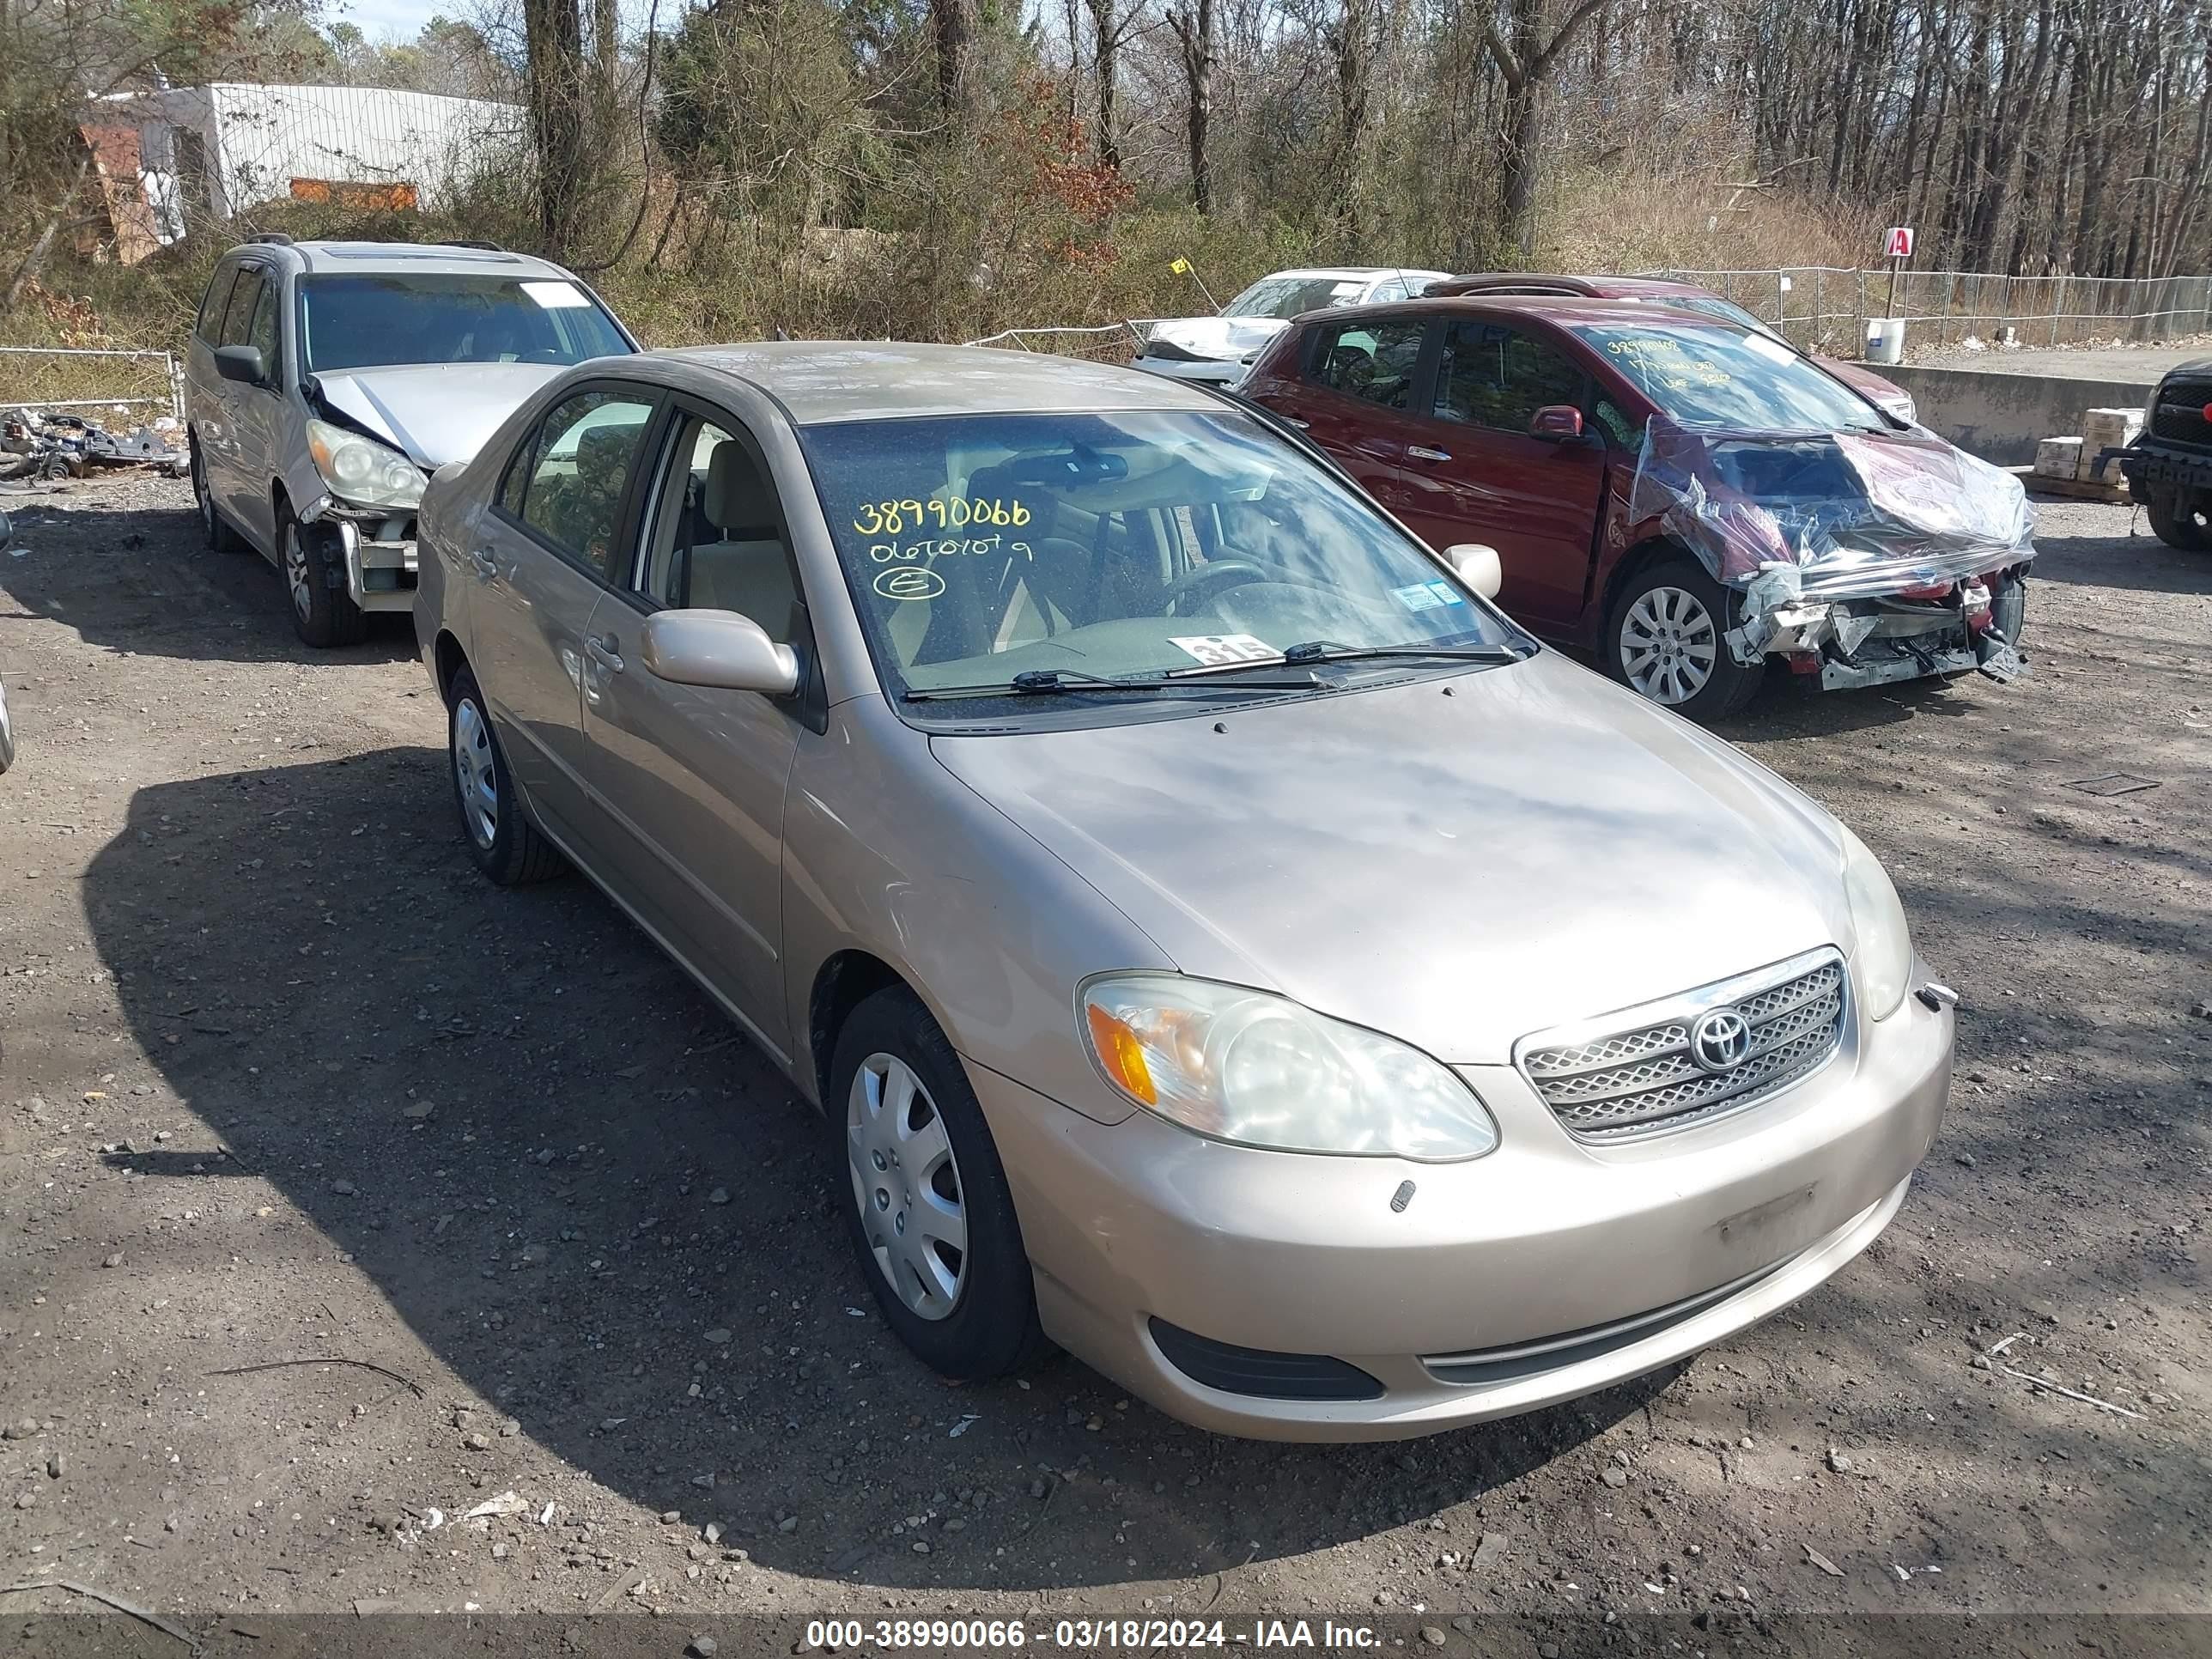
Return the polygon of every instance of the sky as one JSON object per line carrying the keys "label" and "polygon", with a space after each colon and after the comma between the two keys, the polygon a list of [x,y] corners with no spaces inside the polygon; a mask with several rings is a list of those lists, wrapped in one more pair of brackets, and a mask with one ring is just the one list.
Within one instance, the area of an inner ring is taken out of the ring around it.
{"label": "sky", "polygon": [[371,40],[393,36],[412,40],[428,20],[441,11],[450,15],[466,10],[466,7],[447,0],[342,0],[326,9],[327,21],[350,21]]}

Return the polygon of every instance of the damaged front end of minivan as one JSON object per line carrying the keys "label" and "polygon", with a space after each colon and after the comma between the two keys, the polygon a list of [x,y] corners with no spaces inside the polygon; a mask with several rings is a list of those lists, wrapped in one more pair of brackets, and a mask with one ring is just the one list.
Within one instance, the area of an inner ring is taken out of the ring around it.
{"label": "damaged front end of minivan", "polygon": [[1689,428],[1656,419],[1649,423],[1631,493],[1631,518],[1659,527],[1740,598],[1724,643],[1741,665],[1775,657],[1826,690],[1974,672],[2006,684],[2026,672],[2021,646],[2027,565],[2034,559],[2033,515],[2019,480],[1924,432],[1804,434]]}

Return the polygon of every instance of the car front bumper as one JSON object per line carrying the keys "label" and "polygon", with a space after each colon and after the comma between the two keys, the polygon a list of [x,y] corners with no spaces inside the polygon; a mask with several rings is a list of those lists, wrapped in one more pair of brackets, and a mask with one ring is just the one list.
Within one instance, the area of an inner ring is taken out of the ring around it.
{"label": "car front bumper", "polygon": [[2100,475],[2107,459],[2116,459],[2123,476],[2128,480],[2132,494],[2140,500],[2154,491],[2169,489],[2212,491],[2212,453],[2144,437],[2123,450],[2100,454],[2096,464]]}
{"label": "car front bumper", "polygon": [[334,520],[341,538],[349,596],[358,609],[371,612],[399,612],[411,611],[416,596],[418,561],[417,544],[412,537],[386,537],[381,533],[388,526],[358,523],[351,520]]}
{"label": "car front bumper", "polygon": [[[1659,1370],[1778,1311],[1824,1283],[1870,1243],[1894,1214],[1938,1125],[1948,1091],[1954,1027],[1950,1012],[1911,999],[1886,1021],[1854,1024],[1825,1069],[1762,1105],[1719,1121],[1627,1141],[1592,1145],[1569,1135],[1518,1072],[1504,1066],[1461,1067],[1498,1120],[1502,1144],[1490,1157],[1454,1164],[1279,1153],[1208,1142],[1140,1110],[1115,1126],[1100,1124],[979,1066],[969,1068],[1008,1172],[1048,1335],[1170,1415],[1210,1429],[1265,1439],[1353,1440],[1408,1437],[1536,1409]],[[1377,1385],[1369,1398],[1288,1398],[1201,1382],[1167,1355],[1156,1322],[1256,1355],[1260,1365],[1320,1356],[1354,1366]]]}

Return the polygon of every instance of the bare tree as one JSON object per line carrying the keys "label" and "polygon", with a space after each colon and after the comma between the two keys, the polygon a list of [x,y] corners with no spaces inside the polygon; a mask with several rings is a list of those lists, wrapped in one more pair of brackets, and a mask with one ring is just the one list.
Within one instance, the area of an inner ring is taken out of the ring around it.
{"label": "bare tree", "polygon": [[1212,177],[1207,146],[1212,112],[1217,52],[1214,28],[1214,0],[1185,0],[1181,6],[1169,9],[1166,19],[1177,40],[1184,82],[1188,160],[1194,205],[1202,216],[1213,211]]}
{"label": "bare tree", "polygon": [[1612,0],[1579,0],[1559,27],[1546,35],[1547,0],[1507,0],[1506,27],[1492,16],[1484,33],[1485,44],[1508,90],[1498,158],[1500,211],[1512,240],[1523,258],[1534,253],[1536,231],[1536,198],[1542,165],[1544,97],[1547,82],[1577,31],[1610,3]]}

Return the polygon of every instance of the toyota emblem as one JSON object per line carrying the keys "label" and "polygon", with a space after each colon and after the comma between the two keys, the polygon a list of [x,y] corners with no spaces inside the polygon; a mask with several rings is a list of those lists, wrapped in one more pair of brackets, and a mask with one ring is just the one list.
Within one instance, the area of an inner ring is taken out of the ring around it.
{"label": "toyota emblem", "polygon": [[1750,1028],[1745,1019],[1734,1007],[1710,1010],[1697,1019],[1690,1033],[1691,1054],[1697,1066],[1709,1073],[1718,1073],[1735,1068],[1747,1057],[1751,1045]]}

